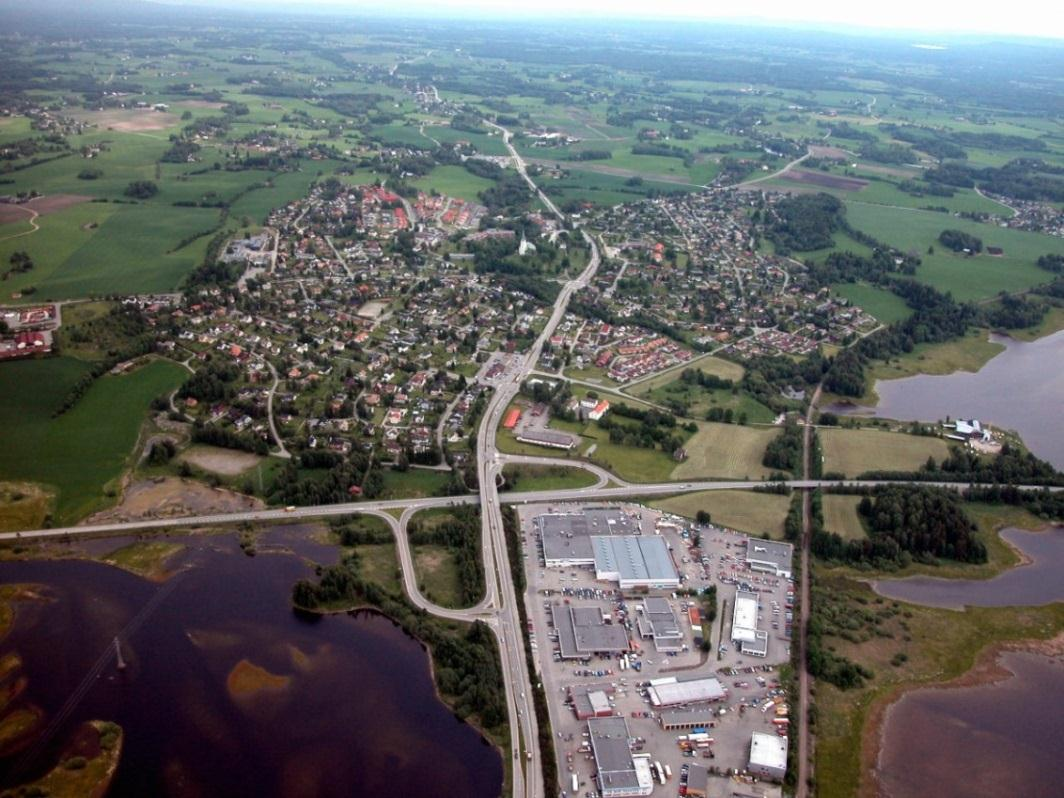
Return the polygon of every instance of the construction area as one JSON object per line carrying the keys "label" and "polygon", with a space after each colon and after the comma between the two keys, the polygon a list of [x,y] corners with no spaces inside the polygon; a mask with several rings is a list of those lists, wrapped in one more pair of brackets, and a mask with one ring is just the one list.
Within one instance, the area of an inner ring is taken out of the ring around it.
{"label": "construction area", "polygon": [[[517,508],[525,541],[528,587],[525,598],[535,662],[547,696],[565,797],[660,795],[779,796],[786,769],[788,700],[778,682],[780,665],[789,660],[793,594],[790,544],[773,543],[714,526],[698,526],[686,519],[637,505],[541,504]],[[714,587],[715,604],[706,591]]]}

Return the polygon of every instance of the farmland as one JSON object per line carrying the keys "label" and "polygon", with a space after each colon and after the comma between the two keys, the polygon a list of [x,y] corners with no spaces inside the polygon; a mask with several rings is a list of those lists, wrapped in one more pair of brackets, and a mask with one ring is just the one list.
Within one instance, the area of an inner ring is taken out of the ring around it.
{"label": "farmland", "polygon": [[842,473],[849,477],[855,477],[865,472],[874,470],[895,471],[915,471],[931,457],[942,461],[949,453],[947,442],[940,438],[868,429],[843,429],[821,428],[818,432],[824,455],[823,471]]}
{"label": "farmland", "polygon": [[762,458],[768,443],[780,433],[775,427],[758,427],[702,422],[697,433],[686,444],[688,459],[673,468],[671,476],[676,480],[700,477],[719,478],[756,479],[769,476],[772,470],[762,465]]}
{"label": "farmland", "polygon": [[857,511],[858,497],[846,495],[826,494],[822,497],[822,507],[824,519],[824,529],[829,532],[837,533],[845,540],[858,540],[866,536],[866,532]]}
{"label": "farmland", "polygon": [[0,449],[0,479],[22,479],[40,483],[56,491],[55,522],[71,522],[112,501],[117,494],[116,480],[129,461],[150,400],[179,386],[187,372],[173,362],[155,361],[124,376],[104,376],[98,380],[74,408],[53,420],[51,413],[87,366],[71,358],[11,362],[0,369],[0,423],[5,429],[5,444]]}

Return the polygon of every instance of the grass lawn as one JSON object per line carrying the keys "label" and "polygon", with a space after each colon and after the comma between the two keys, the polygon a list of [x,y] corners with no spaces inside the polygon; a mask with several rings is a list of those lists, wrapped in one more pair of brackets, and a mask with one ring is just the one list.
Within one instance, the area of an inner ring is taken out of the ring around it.
{"label": "grass lawn", "polygon": [[851,478],[871,470],[906,471],[916,470],[926,462],[929,456],[941,460],[948,456],[949,448],[945,439],[868,429],[819,428],[818,433],[825,459],[823,468],[824,472],[840,472]]}
{"label": "grass lawn", "polygon": [[473,174],[461,166],[453,165],[445,165],[434,168],[428,175],[413,181],[413,185],[425,192],[433,190],[445,195],[473,202],[478,202],[478,194],[482,191],[493,186],[494,182]]}
{"label": "grass lawn", "polygon": [[712,523],[758,536],[765,536],[782,540],[784,521],[790,505],[790,497],[781,495],[738,490],[702,491],[650,502],[651,506],[693,519],[700,509],[710,513]]}
{"label": "grass lawn", "polygon": [[937,344],[919,344],[911,352],[886,362],[877,361],[870,371],[872,379],[889,380],[921,374],[942,375],[960,371],[977,372],[993,357],[1006,349],[1003,345],[989,341],[987,331],[983,329],[969,331],[964,337]]}
{"label": "grass lawn", "polygon": [[423,498],[438,495],[449,480],[449,472],[411,468],[404,472],[396,471],[390,468],[384,468],[382,472],[384,487],[379,499]]}
{"label": "grass lawn", "polygon": [[730,424],[701,422],[698,431],[686,444],[688,459],[674,467],[671,477],[678,480],[703,477],[716,478],[757,479],[768,476],[773,470],[762,465],[762,458],[769,442],[779,434],[779,429],[772,427],[752,427]]}
{"label": "grass lawn", "polygon": [[39,485],[22,482],[0,482],[0,532],[41,528],[52,506],[53,496]]}
{"label": "grass lawn", "polygon": [[707,374],[737,382],[742,379],[745,369],[739,364],[711,355],[705,355],[689,362],[679,369],[664,372],[636,385],[631,389],[634,394],[642,396],[653,390],[664,386],[676,380],[684,369],[695,369],[700,370]]}
{"label": "grass lawn", "polygon": [[385,589],[394,593],[403,593],[395,544],[390,542],[381,544],[362,544],[352,548],[360,558],[360,574],[368,580],[376,583]]}
{"label": "grass lawn", "polygon": [[69,523],[104,506],[116,494],[114,481],[126,467],[151,400],[178,387],[188,374],[182,367],[169,361],[157,360],[126,375],[100,377],[72,409],[53,420],[52,413],[88,366],[72,358],[62,357],[42,360],[26,360],[4,364],[0,371],[0,425],[4,430],[4,445],[0,447],[0,479],[37,481],[56,490],[55,520],[58,524]]}
{"label": "grass lawn", "polygon": [[165,578],[167,561],[185,548],[183,544],[159,540],[141,541],[122,547],[103,556],[102,561],[149,579],[160,579]]}
{"label": "grass lawn", "polygon": [[[1050,638],[1064,629],[1064,603],[1035,608],[970,608],[962,612],[903,604],[876,597],[866,585],[818,567],[814,571],[814,605],[827,601],[838,616],[858,618],[857,643],[832,634],[824,636],[824,645],[872,670],[875,676],[862,687],[843,691],[827,683],[817,682],[815,702],[817,707],[815,765],[817,795],[823,798],[845,798],[872,793],[868,779],[878,747],[877,735],[883,712],[904,690],[948,681],[970,670],[980,652],[995,642]],[[871,616],[880,620],[865,622]]]}
{"label": "grass lawn", "polygon": [[694,384],[687,383],[677,378],[671,382],[641,394],[645,399],[667,406],[677,402],[687,407],[685,415],[695,418],[703,418],[710,409],[732,410],[737,422],[744,413],[749,423],[771,423],[777,414],[747,393],[728,389],[718,389],[710,390]]}
{"label": "grass lawn", "polygon": [[413,556],[419,589],[428,600],[445,607],[456,608],[462,606],[461,595],[462,587],[455,561],[454,553],[445,546],[435,545],[413,546]]}
{"label": "grass lawn", "polygon": [[858,496],[828,494],[824,494],[822,498],[822,506],[824,518],[824,527],[826,531],[836,533],[846,540],[857,540],[866,537],[866,532],[857,511],[857,506],[860,500]]}
{"label": "grass lawn", "polygon": [[889,291],[866,283],[836,283],[831,286],[833,291],[861,308],[885,325],[906,319],[912,315],[912,311],[901,298]]}
{"label": "grass lawn", "polygon": [[550,465],[506,465],[502,473],[511,489],[517,491],[531,491],[577,489],[594,485],[598,480],[593,473],[581,468]]}

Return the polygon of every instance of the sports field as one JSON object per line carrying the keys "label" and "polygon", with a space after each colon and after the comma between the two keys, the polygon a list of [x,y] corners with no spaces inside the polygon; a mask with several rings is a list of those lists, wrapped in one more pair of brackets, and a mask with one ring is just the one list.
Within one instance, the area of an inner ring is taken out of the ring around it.
{"label": "sports field", "polygon": [[710,478],[759,479],[768,475],[773,471],[761,464],[767,444],[779,434],[779,429],[771,426],[755,427],[716,423],[703,422],[698,424],[699,430],[686,444],[688,459],[674,467],[671,475],[674,480],[703,477]]}
{"label": "sports field", "polygon": [[866,533],[856,509],[859,502],[859,497],[846,495],[824,494],[822,498],[822,505],[824,520],[824,527],[826,531],[836,533],[846,540],[856,540],[865,537]]}
{"label": "sports field", "polygon": [[694,519],[700,510],[709,511],[712,523],[758,536],[765,535],[775,539],[782,539],[784,523],[790,504],[789,496],[738,490],[721,490],[698,492],[651,502],[651,506]]}
{"label": "sports field", "polygon": [[823,466],[823,472],[840,472],[851,478],[871,470],[900,471],[914,471],[925,463],[929,456],[939,460],[948,456],[949,449],[945,439],[868,429],[819,428],[818,434],[825,459]]}
{"label": "sports field", "polygon": [[9,362],[0,367],[0,429],[4,429],[0,457],[0,479],[39,482],[56,490],[55,522],[68,524],[111,502],[116,480],[128,462],[151,400],[178,387],[188,373],[174,362],[157,360],[126,375],[100,377],[71,410],[53,420],[52,415],[79,377],[89,369],[87,364],[69,357]]}

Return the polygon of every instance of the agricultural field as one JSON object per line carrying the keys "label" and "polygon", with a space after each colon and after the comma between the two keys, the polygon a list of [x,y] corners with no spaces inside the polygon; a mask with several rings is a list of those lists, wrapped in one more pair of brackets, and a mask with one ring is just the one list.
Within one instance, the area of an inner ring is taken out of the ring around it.
{"label": "agricultural field", "polygon": [[778,428],[767,426],[756,427],[706,422],[699,422],[699,430],[686,444],[688,458],[672,470],[671,477],[676,480],[699,478],[727,478],[756,480],[769,476],[773,471],[761,463],[768,443],[780,434]]}
{"label": "agricultural field", "polygon": [[427,193],[434,191],[438,193],[472,202],[479,202],[479,193],[493,185],[493,181],[478,176],[473,174],[461,166],[449,165],[435,167],[427,176],[413,180],[413,185]]}
{"label": "agricultural field", "polygon": [[876,470],[889,471],[914,471],[926,463],[929,456],[940,461],[949,455],[949,447],[946,441],[938,437],[923,436],[869,429],[821,428],[817,431],[824,457],[823,471],[840,473],[850,477],[855,477],[865,472]]}
{"label": "agricultural field", "polygon": [[831,287],[833,291],[861,308],[876,318],[881,323],[887,325],[903,320],[912,315],[912,311],[901,298],[888,290],[864,283],[835,283]]}
{"label": "agricultural field", "polygon": [[694,519],[699,511],[709,512],[712,524],[741,531],[754,536],[764,536],[774,539],[783,539],[784,523],[790,504],[790,497],[776,494],[737,490],[715,490],[684,494],[650,502],[652,507]]}
{"label": "agricultural field", "polygon": [[98,379],[71,410],[54,419],[52,413],[88,366],[72,358],[62,357],[43,360],[27,360],[4,364],[0,372],[0,425],[5,429],[4,446],[0,448],[0,479],[38,482],[55,492],[54,522],[60,524],[72,522],[112,502],[117,495],[117,479],[129,463],[140,428],[151,400],[178,387],[187,375],[187,371],[173,362],[156,360],[123,376],[107,375]]}
{"label": "agricultural field", "polygon": [[[955,299],[962,301],[987,299],[1002,291],[1017,291],[1049,281],[1049,274],[1035,265],[1037,258],[1048,253],[1064,254],[1064,240],[1040,234],[991,226],[935,212],[884,207],[847,202],[847,219],[853,226],[904,251],[914,251],[922,259],[915,277],[940,291],[952,293]],[[992,256],[984,252],[972,257],[951,252],[938,242],[938,236],[945,229],[956,229],[981,238],[986,246],[1001,246],[1004,250],[1004,256]],[[934,254],[928,254],[928,248],[934,248]]]}

